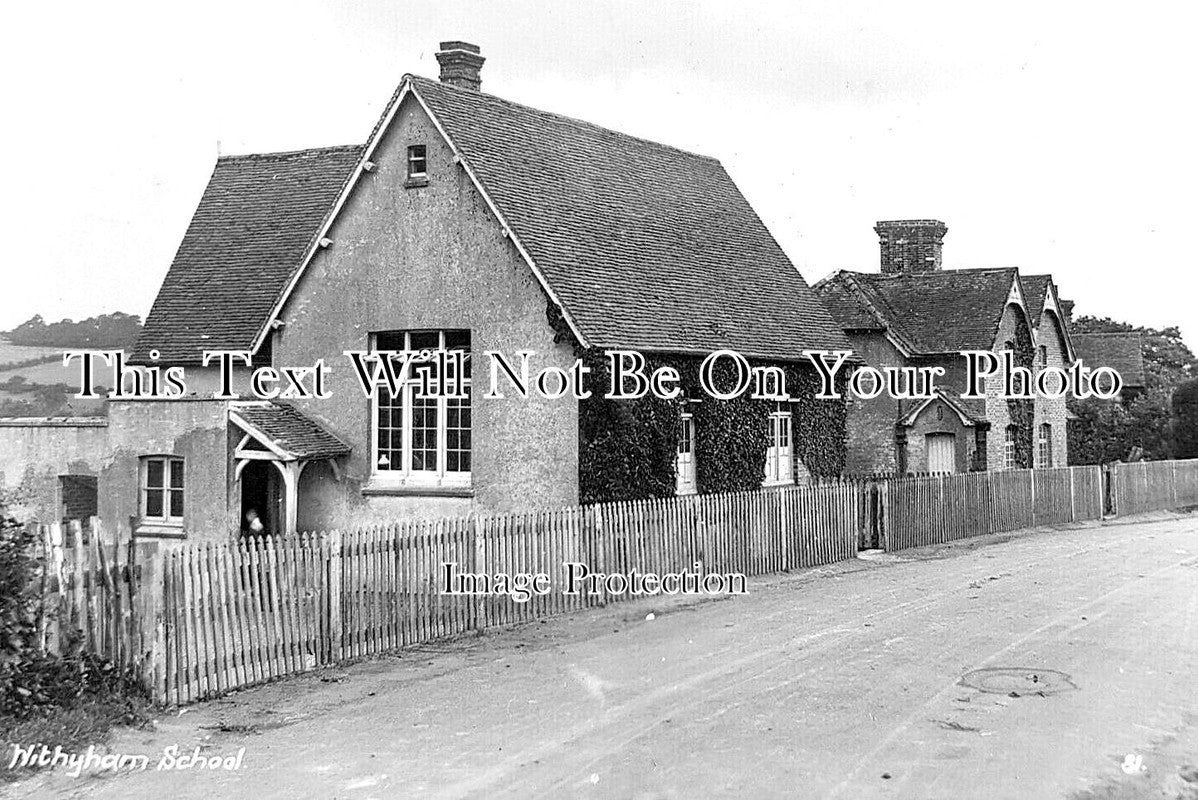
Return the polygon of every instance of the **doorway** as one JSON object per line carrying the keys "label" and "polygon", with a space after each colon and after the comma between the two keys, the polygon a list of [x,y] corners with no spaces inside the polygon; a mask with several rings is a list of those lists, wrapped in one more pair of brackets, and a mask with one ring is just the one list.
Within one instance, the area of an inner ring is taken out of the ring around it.
{"label": "doorway", "polygon": [[270,461],[256,460],[247,464],[241,474],[241,501],[239,523],[243,533],[247,532],[246,513],[252,509],[256,511],[264,526],[264,532],[277,536],[280,504],[279,477],[278,471]]}
{"label": "doorway", "polygon": [[935,433],[926,435],[926,441],[928,465],[928,471],[932,473],[956,473],[956,452],[955,435],[951,433]]}

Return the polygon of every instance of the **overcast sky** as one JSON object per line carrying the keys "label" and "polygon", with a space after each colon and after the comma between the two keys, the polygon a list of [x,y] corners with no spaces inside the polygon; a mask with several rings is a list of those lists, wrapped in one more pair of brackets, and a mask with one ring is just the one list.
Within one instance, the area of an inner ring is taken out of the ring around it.
{"label": "overcast sky", "polygon": [[435,77],[437,42],[460,38],[482,46],[484,91],[720,158],[809,283],[837,268],[877,269],[876,219],[935,218],[946,221],[945,267],[1018,266],[1030,273],[1051,272],[1079,312],[1156,326],[1176,324],[1198,345],[1193,234],[1196,218],[1195,5],[1179,3],[747,2],[461,2],[205,0],[201,3],[23,3],[8,9],[0,45],[5,231],[0,330],[38,313],[53,320],[119,310],[145,315],[210,175],[218,151],[229,154],[362,142],[405,71]]}

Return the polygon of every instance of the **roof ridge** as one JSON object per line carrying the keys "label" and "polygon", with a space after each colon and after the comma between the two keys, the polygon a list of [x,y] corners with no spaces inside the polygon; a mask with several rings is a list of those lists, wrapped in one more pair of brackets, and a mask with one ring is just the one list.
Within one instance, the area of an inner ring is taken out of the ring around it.
{"label": "roof ridge", "polygon": [[935,277],[941,277],[973,273],[973,274],[984,273],[990,274],[1018,272],[1018,267],[980,267],[976,268],[958,268],[896,273],[866,272],[854,271],[854,274],[871,278],[889,279]]}
{"label": "roof ridge", "polygon": [[301,157],[311,155],[321,155],[331,153],[348,152],[362,149],[365,144],[353,144],[307,148],[296,150],[259,153],[232,154],[219,156],[217,161],[253,160],[281,160]]}
{"label": "roof ridge", "polygon": [[1134,331],[1116,332],[1112,331],[1081,333],[1076,333],[1075,336],[1117,336],[1121,337],[1134,336],[1142,336],[1143,332],[1142,330],[1132,330]]}
{"label": "roof ridge", "polygon": [[666,150],[723,165],[718,158],[620,131],[572,116],[549,111],[476,90],[459,87],[411,73],[406,73],[404,79],[427,83],[448,91],[468,96],[483,96],[509,106],[529,111],[566,122],[629,139]]}
{"label": "roof ridge", "polygon": [[899,316],[887,299],[879,294],[870,287],[864,286],[857,281],[855,275],[846,271],[841,272],[845,282],[858,296],[863,302],[869,311],[893,338],[911,353],[919,352],[920,348],[912,340],[896,327],[894,320]]}

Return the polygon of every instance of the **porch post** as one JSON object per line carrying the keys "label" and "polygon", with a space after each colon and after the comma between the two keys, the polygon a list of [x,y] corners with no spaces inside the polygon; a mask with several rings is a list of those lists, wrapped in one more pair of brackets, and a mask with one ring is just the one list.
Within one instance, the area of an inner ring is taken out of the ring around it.
{"label": "porch post", "polygon": [[284,486],[283,510],[284,516],[282,534],[287,535],[296,534],[298,506],[298,486],[300,475],[306,462],[300,461],[275,461],[274,464],[278,467],[283,478]]}

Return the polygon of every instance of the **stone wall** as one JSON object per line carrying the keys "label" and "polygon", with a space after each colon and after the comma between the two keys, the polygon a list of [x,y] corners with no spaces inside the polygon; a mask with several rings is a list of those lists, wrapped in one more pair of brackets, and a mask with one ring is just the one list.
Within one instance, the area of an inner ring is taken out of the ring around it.
{"label": "stone wall", "polygon": [[95,479],[103,465],[107,449],[108,421],[103,418],[50,418],[0,419],[0,488],[21,516],[40,521],[50,522],[63,519],[63,501],[60,476],[84,476]]}

